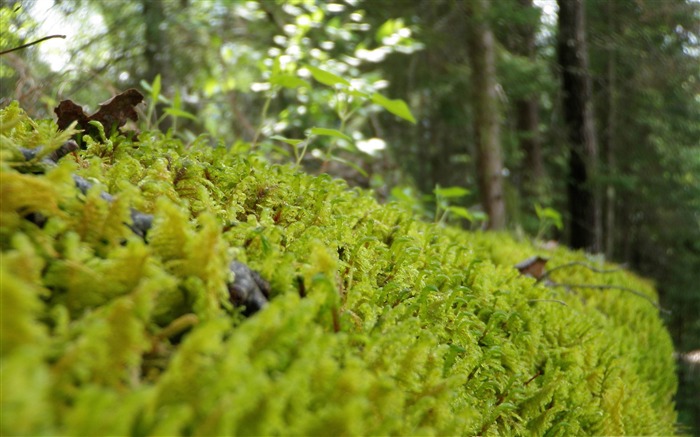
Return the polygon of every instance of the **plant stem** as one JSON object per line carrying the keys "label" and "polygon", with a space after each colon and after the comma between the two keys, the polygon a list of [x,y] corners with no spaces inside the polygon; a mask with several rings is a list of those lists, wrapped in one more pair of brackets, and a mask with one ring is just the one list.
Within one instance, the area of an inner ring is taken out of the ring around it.
{"label": "plant stem", "polygon": [[265,123],[265,119],[266,119],[270,104],[272,100],[274,94],[272,92],[265,101],[262,112],[261,116],[261,120],[251,145],[251,150],[255,148]]}

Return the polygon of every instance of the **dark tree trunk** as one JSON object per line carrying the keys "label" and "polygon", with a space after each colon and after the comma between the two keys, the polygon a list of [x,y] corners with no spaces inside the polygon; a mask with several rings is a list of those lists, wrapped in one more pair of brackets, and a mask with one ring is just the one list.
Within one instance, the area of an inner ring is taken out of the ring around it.
{"label": "dark tree trunk", "polygon": [[[617,123],[617,78],[615,49],[611,42],[607,52],[606,74],[607,78],[606,95],[606,126],[603,147],[604,160],[607,174],[611,175],[616,173],[615,146],[617,139],[616,133],[618,128]],[[615,214],[616,194],[615,185],[610,181],[606,184],[605,193],[604,245],[604,252],[608,258],[612,258],[614,254],[615,242]],[[608,30],[611,36],[616,34],[614,1],[609,1],[606,6]]]}
{"label": "dark tree trunk", "polygon": [[477,155],[477,171],[482,204],[489,217],[488,229],[504,229],[506,224],[506,216],[502,172],[503,167],[500,140],[500,112],[498,102],[495,60],[495,38],[486,18],[490,0],[469,0],[467,4],[469,19],[469,50],[470,54],[474,112],[474,125]]}
{"label": "dark tree trunk", "polygon": [[[522,172],[524,185],[523,190],[525,194],[538,198],[542,195],[542,186],[545,175],[539,132],[539,111],[538,96],[534,95],[519,99],[515,101],[516,123],[520,145],[524,155],[523,167]],[[510,48],[512,52],[534,61],[536,52],[536,39],[537,23],[529,23],[517,26],[513,29],[515,38]],[[525,9],[534,7],[532,0],[519,0],[520,5]]]}
{"label": "dark tree trunk", "polygon": [[563,111],[569,145],[569,159],[568,198],[571,223],[570,245],[574,248],[581,248],[594,252],[601,251],[601,215],[594,182],[598,151],[593,120],[593,112],[591,94],[591,81],[589,76],[587,51],[584,24],[584,9],[583,0],[558,0],[559,10],[559,23],[558,58],[562,76]]}

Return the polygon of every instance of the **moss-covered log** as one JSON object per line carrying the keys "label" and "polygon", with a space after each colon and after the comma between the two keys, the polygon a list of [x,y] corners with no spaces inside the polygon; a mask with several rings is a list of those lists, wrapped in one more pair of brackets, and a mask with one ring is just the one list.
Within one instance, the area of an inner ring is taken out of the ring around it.
{"label": "moss-covered log", "polygon": [[[657,311],[653,285],[625,271],[603,274],[576,264],[552,273],[551,279],[560,283],[620,286],[640,291],[649,299],[611,288],[554,288],[519,274],[513,265],[535,254],[549,257],[549,268],[586,259],[586,255],[561,249],[547,252],[503,234],[471,233],[421,222],[397,204],[379,205],[368,192],[348,188],[343,181],[310,176],[285,166],[270,166],[257,156],[196,143],[186,146],[157,132],[146,132],[131,140],[122,137],[85,139],[86,148],[41,171],[41,158],[59,148],[74,132],[58,132],[54,122],[29,120],[15,104],[1,111],[0,227],[2,303],[1,332],[2,435],[127,435],[495,435],[672,434],[676,415],[671,400],[676,387],[671,342]],[[229,300],[230,262],[239,261],[258,271],[272,286],[267,307],[249,317]],[[130,230],[133,209],[154,216],[145,239]],[[95,185],[84,194],[74,183],[74,174]],[[20,148],[43,149],[27,163]],[[45,217],[41,224],[27,218],[32,213]]]}

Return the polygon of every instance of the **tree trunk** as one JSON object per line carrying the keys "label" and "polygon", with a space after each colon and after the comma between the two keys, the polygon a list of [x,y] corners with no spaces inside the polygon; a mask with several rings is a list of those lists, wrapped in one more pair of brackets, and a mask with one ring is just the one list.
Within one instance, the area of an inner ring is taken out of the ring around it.
{"label": "tree trunk", "polygon": [[[616,35],[614,1],[609,1],[606,8],[608,29],[610,41],[607,51],[607,57],[606,74],[607,78],[606,95],[606,127],[603,146],[606,173],[611,175],[616,173],[615,151],[617,125],[617,80],[615,52],[615,47],[612,41],[613,36]],[[616,194],[615,185],[609,180],[606,185],[605,194],[604,246],[604,252],[608,258],[612,258],[614,254],[615,242],[615,212]]]}
{"label": "tree trunk", "polygon": [[[516,124],[520,146],[524,156],[523,168],[522,172],[524,184],[523,193],[538,199],[542,196],[543,182],[545,173],[539,133],[539,107],[537,94],[515,100]],[[510,50],[514,53],[526,57],[534,63],[536,50],[536,39],[537,25],[528,23],[517,26],[513,29],[516,39],[511,45]],[[519,0],[520,6],[524,9],[533,8],[533,0]]]}
{"label": "tree trunk", "polygon": [[566,126],[569,143],[569,160],[568,199],[571,224],[570,244],[574,248],[581,248],[594,252],[601,251],[601,217],[598,197],[596,193],[594,177],[596,169],[598,150],[593,119],[593,111],[591,95],[591,82],[588,69],[588,60],[584,24],[584,9],[583,0],[558,0],[559,10],[559,21],[558,58],[562,76],[562,86],[564,121]]}
{"label": "tree trunk", "polygon": [[472,69],[471,73],[473,96],[474,122],[477,156],[477,171],[482,204],[489,217],[487,229],[505,229],[506,219],[502,172],[503,166],[500,139],[500,113],[498,105],[497,84],[495,62],[495,42],[493,33],[486,19],[490,0],[467,0],[467,11],[470,19],[469,34],[469,50]]}

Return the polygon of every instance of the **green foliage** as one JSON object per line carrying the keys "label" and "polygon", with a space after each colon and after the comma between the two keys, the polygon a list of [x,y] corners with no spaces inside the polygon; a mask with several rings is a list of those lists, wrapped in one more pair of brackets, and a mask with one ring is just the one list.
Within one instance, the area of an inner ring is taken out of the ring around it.
{"label": "green foliage", "polygon": [[[157,74],[152,84],[142,81],[140,85],[148,92],[149,96],[145,124],[148,129],[158,129],[158,126],[169,116],[171,120],[171,127],[168,131],[169,136],[173,134],[177,135],[179,134],[177,129],[178,119],[182,118],[192,120],[196,122],[199,121],[196,116],[184,110],[180,91],[176,90],[172,101],[161,94],[161,76]],[[162,110],[162,114],[154,123],[155,110],[159,103],[169,105]],[[190,135],[178,135],[185,137],[193,137],[192,132],[186,132]]]}
{"label": "green foliage", "polygon": [[[16,24],[17,17],[20,15],[22,9],[20,4],[4,3],[0,8],[0,51],[7,50],[21,45],[19,36],[20,30]],[[0,63],[0,78],[10,77],[14,75],[15,71],[4,62]]]}
{"label": "green foliage", "polygon": [[434,190],[436,208],[435,217],[436,223],[444,224],[450,214],[458,218],[466,220],[471,223],[480,222],[486,220],[486,215],[481,212],[473,212],[463,207],[450,204],[451,199],[461,198],[470,194],[468,189],[461,187],[446,187],[444,188],[437,185]]}
{"label": "green foliage", "polygon": [[535,204],[535,212],[539,222],[539,229],[535,238],[539,240],[543,238],[549,228],[553,227],[561,231],[563,228],[563,222],[561,214],[554,209],[549,207],[543,207],[539,204]]}
{"label": "green foliage", "polygon": [[[406,103],[399,99],[391,100],[376,92],[370,94],[359,89],[352,85],[350,81],[338,75],[317,67],[307,65],[303,68],[308,71],[316,81],[336,91],[330,102],[340,121],[339,130],[319,127],[313,127],[306,131],[306,138],[302,140],[291,139],[276,135],[270,136],[271,139],[285,142],[292,147],[296,166],[300,165],[312,140],[317,136],[322,136],[335,138],[334,143],[326,147],[324,153],[324,166],[330,161],[338,161],[353,168],[367,178],[367,173],[359,166],[347,160],[333,154],[333,149],[342,144],[353,145],[349,150],[360,152],[353,144],[353,139],[344,132],[352,115],[372,101],[391,113],[415,124],[416,121]],[[301,87],[308,91],[312,89],[310,84],[294,76],[291,71],[280,73],[280,60],[276,59],[269,83],[274,87],[282,87],[295,89]],[[271,97],[270,96],[264,105],[262,119],[266,117]],[[262,128],[262,124],[253,142],[252,148],[256,146],[258,137]]]}
{"label": "green foliage", "polygon": [[[326,176],[312,177],[287,166],[271,166],[258,156],[196,142],[187,146],[158,132],[142,132],[136,141],[113,136],[110,154],[96,155],[97,146],[78,153],[78,166],[70,155],[46,174],[20,174],[17,148],[38,125],[12,105],[1,114],[12,127],[3,131],[0,233],[2,285],[2,434],[139,435],[363,435],[672,434],[675,415],[671,399],[675,391],[671,341],[653,305],[635,295],[617,290],[551,288],[520,275],[511,266],[536,250],[503,234],[472,233],[422,222],[398,202],[380,206],[369,194]],[[247,263],[273,284],[270,304],[246,320],[228,303],[225,286],[232,258]],[[623,271],[603,275],[576,266],[553,273],[554,281],[627,286],[657,300],[652,284]],[[120,224],[130,222],[127,205],[155,215],[146,243]],[[558,249],[548,254],[552,267],[586,259],[583,254]],[[71,172],[91,179],[97,186],[83,196],[72,184]],[[34,210],[48,218],[42,228],[22,218]],[[435,193],[447,198],[465,194],[464,189],[441,188]],[[62,134],[43,128],[44,145]],[[108,190],[116,199],[110,204],[99,196],[99,190]]]}

